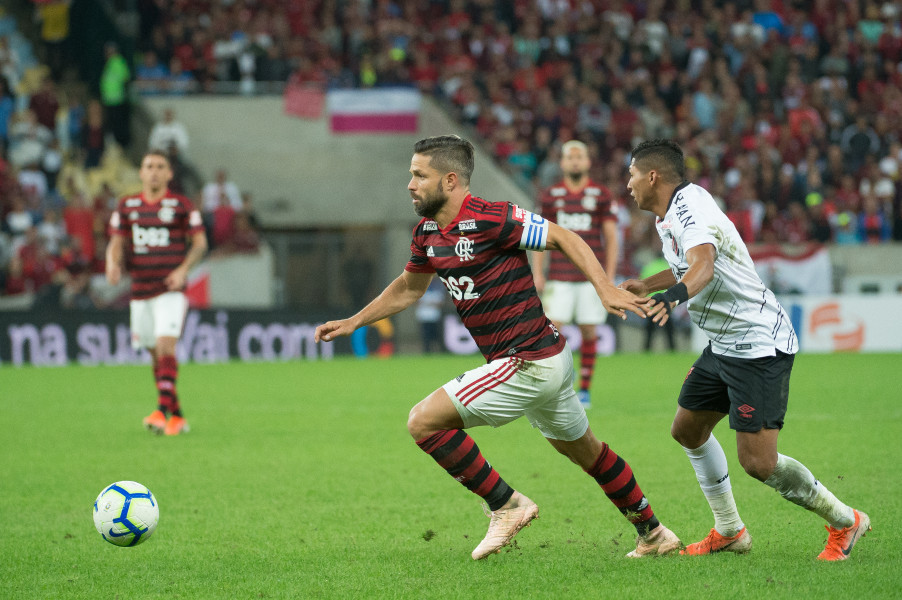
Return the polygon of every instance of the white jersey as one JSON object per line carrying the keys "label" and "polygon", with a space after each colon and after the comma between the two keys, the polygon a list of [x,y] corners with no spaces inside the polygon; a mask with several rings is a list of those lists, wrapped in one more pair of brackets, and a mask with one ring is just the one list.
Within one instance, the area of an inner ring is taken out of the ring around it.
{"label": "white jersey", "polygon": [[774,356],[777,350],[789,354],[797,352],[797,339],[789,318],[771,290],[766,287],[757,274],[747,248],[734,225],[717,205],[711,195],[703,187],[687,182],[677,187],[663,219],[656,219],[656,227],[663,244],[663,254],[678,282],[689,268],[685,255],[690,248],[711,243],[716,250],[713,279],[687,304],[692,321],[710,338],[713,351],[718,354],[747,358]]}

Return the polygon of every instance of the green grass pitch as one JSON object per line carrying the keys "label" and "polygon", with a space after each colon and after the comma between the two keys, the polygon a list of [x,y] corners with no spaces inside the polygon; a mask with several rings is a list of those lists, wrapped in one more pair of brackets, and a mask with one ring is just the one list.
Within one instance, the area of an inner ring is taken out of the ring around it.
{"label": "green grass pitch", "polygon": [[[0,598],[237,598],[746,598],[898,598],[902,593],[902,542],[892,533],[902,522],[899,479],[902,454],[902,360],[899,355],[803,355],[797,358],[781,451],[802,461],[841,499],[869,513],[874,527],[844,563],[822,564],[815,560],[827,536],[821,520],[744,475],[735,456],[735,438],[723,422],[715,431],[728,456],[737,503],[755,542],[751,554],[629,560],[623,556],[634,547],[634,532],[588,476],[557,453],[523,419],[499,429],[470,430],[485,456],[509,483],[539,503],[542,516],[501,553],[475,563],[469,555],[488,527],[478,500],[416,447],[405,428],[409,408],[445,381],[481,363],[481,357],[399,357],[389,360],[341,358],[328,362],[183,364],[178,389],[193,432],[173,439],[144,433],[140,420],[155,404],[149,367],[0,368]],[[621,355],[598,359],[590,418],[593,430],[630,463],[659,518],[688,543],[703,537],[714,523],[685,454],[668,434],[677,392],[694,355]],[[126,478],[147,484],[159,501],[162,516],[154,536],[136,548],[118,548],[104,542],[92,526],[91,503],[105,485]]]}

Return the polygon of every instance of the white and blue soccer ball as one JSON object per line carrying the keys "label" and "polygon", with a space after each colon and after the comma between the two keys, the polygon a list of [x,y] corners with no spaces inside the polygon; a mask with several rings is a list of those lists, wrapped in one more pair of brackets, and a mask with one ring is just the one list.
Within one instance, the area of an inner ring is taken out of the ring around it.
{"label": "white and blue soccer ball", "polygon": [[101,491],[93,505],[93,516],[96,529],[107,542],[119,546],[135,546],[149,538],[153,533],[159,521],[159,509],[156,499],[147,487],[134,481],[120,481],[110,485]]}

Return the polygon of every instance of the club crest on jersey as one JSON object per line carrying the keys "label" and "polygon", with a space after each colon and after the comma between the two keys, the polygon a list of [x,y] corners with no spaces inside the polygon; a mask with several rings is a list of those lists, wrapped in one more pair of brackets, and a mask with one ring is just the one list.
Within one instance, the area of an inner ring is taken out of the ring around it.
{"label": "club crest on jersey", "polygon": [[165,223],[170,223],[174,220],[175,216],[175,209],[169,206],[164,206],[158,211],[157,215],[160,220]]}
{"label": "club crest on jersey", "polygon": [[461,237],[457,242],[454,249],[455,253],[460,259],[461,262],[469,261],[473,259],[473,251],[474,245],[473,241],[466,237]]}
{"label": "club crest on jersey", "polygon": [[476,221],[473,219],[463,221],[459,222],[458,227],[459,231],[473,231],[477,229]]}
{"label": "club crest on jersey", "polygon": [[595,210],[597,206],[597,198],[593,195],[588,195],[588,194],[582,197],[581,204],[585,210]]}

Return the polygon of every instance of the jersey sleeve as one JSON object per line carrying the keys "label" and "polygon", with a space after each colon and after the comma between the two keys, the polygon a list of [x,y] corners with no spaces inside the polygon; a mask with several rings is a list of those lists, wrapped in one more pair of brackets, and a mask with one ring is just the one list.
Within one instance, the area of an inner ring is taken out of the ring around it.
{"label": "jersey sleeve", "polygon": [[420,243],[421,235],[421,227],[418,225],[414,230],[414,235],[410,246],[411,256],[404,270],[414,273],[435,273],[434,267],[430,264],[429,259],[427,254],[428,250]]}
{"label": "jersey sleeve", "polygon": [[128,236],[129,232],[124,213],[124,203],[120,200],[115,210],[111,213],[108,224],[108,234],[111,238],[114,235]]}
{"label": "jersey sleeve", "polygon": [[508,247],[534,251],[544,251],[546,247],[550,222],[541,216],[530,211],[523,209],[511,203],[508,210],[507,222],[509,226],[504,228],[504,232],[508,232],[507,239],[500,240]]}
{"label": "jersey sleeve", "polygon": [[201,213],[193,204],[190,199],[182,196],[181,201],[187,216],[187,230],[189,235],[193,235],[204,231],[204,227]]}
{"label": "jersey sleeve", "polygon": [[687,219],[679,221],[678,232],[680,240],[680,245],[684,252],[694,247],[706,244],[712,244],[715,248],[719,248],[720,244],[717,236],[718,232],[718,228],[709,223],[702,211],[693,211],[693,214]]}

